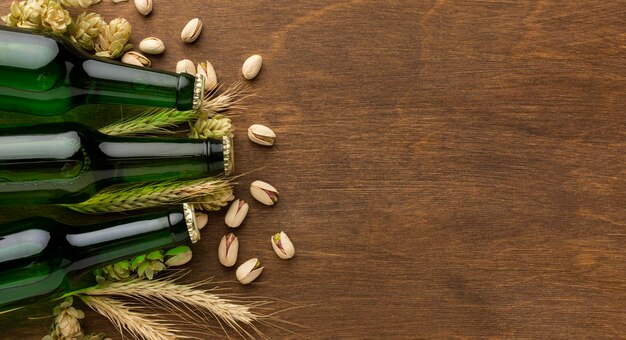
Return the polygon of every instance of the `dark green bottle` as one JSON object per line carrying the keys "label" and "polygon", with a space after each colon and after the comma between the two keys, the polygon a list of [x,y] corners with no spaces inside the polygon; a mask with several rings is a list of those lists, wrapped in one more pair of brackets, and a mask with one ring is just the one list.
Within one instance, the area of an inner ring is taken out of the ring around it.
{"label": "dark green bottle", "polygon": [[57,123],[28,126],[0,127],[0,205],[63,204],[77,203],[87,200],[98,191],[111,185],[125,183],[136,183],[159,180],[189,179],[233,173],[232,143],[229,137],[219,140],[206,140],[162,138],[115,137],[102,134],[77,123]]}
{"label": "dark green bottle", "polygon": [[180,110],[188,110],[196,108],[201,104],[203,81],[201,75],[196,78],[187,74],[178,74],[133,66],[93,57],[78,49],[70,42],[61,37],[6,27],[0,27],[0,110],[47,116],[60,115],[79,105],[92,103],[123,104],[176,108]]}
{"label": "dark green bottle", "polygon": [[85,288],[94,284],[90,270],[156,250],[176,246],[187,242],[196,243],[200,237],[192,205],[184,204],[182,208],[168,212],[137,216],[118,221],[78,226],[70,226],[49,218],[36,217],[0,225],[0,311],[10,310],[31,303],[44,301],[59,297],[76,289]]}

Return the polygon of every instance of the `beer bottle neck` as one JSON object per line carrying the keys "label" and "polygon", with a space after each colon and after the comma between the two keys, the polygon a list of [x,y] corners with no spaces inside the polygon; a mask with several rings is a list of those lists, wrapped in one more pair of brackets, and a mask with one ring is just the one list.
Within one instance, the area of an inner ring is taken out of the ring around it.
{"label": "beer bottle neck", "polygon": [[86,59],[80,65],[84,74],[77,73],[75,82],[80,84],[79,89],[85,97],[85,103],[123,104],[162,107],[171,107],[180,110],[190,110],[200,105],[202,92],[197,90],[201,85],[202,79],[198,79],[185,73],[181,74],[153,70],[94,59]]}

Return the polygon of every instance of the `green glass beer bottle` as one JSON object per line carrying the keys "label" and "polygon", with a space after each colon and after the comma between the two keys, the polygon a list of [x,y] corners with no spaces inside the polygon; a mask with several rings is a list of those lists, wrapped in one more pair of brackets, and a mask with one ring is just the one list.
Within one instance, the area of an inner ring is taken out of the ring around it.
{"label": "green glass beer bottle", "polygon": [[39,302],[59,297],[66,293],[96,284],[90,270],[156,250],[175,246],[189,242],[194,243],[199,240],[200,236],[192,205],[184,204],[181,208],[167,212],[136,216],[116,221],[111,221],[89,225],[75,226],[67,225],[53,219],[36,217],[0,225],[0,311],[10,310],[31,303]]}
{"label": "green glass beer bottle", "polygon": [[117,137],[105,135],[76,123],[57,123],[27,126],[0,127],[0,205],[63,204],[78,203],[86,200],[100,190],[114,184],[133,183],[160,180],[191,179],[224,174],[228,175],[233,172],[232,140],[227,137],[221,140],[198,140],[192,139]]}
{"label": "green glass beer bottle", "polygon": [[201,76],[194,77],[187,74],[178,74],[133,66],[94,57],[87,54],[62,37],[7,27],[0,27],[0,108],[5,111],[47,116],[60,115],[81,104],[121,104],[176,108],[180,110],[188,110],[197,108],[201,105],[203,93],[203,80]]}

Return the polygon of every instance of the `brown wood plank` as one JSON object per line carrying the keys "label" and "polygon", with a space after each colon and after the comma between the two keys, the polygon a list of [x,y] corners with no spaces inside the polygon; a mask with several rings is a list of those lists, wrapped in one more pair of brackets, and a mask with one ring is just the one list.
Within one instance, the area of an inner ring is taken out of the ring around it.
{"label": "brown wood plank", "polygon": [[[315,330],[293,329],[311,338],[347,338],[483,336],[510,337],[626,337],[626,101],[626,1],[298,1],[157,1],[153,15],[142,19],[131,2],[114,5],[108,0],[92,8],[109,19],[122,15],[132,22],[135,42],[148,35],[163,39],[168,49],[163,56],[152,58],[155,67],[173,70],[178,59],[210,60],[224,85],[240,79],[240,65],[249,54],[261,53],[266,61],[259,77],[251,83],[255,95],[233,119],[239,128],[236,137],[239,173],[265,167],[239,180],[238,194],[248,199],[247,185],[256,178],[275,184],[282,200],[272,209],[253,203],[246,223],[237,231],[241,244],[240,259],[259,256],[267,266],[259,281],[251,286],[224,284],[235,292],[284,299],[307,307],[282,314],[282,318]],[[220,236],[229,231],[222,223],[222,214],[214,215],[200,245],[195,248],[191,279],[235,280],[233,271],[221,268],[215,255]],[[44,335],[50,320],[26,320],[27,312],[0,319],[2,338],[36,339]],[[254,122],[269,125],[278,133],[278,144],[270,150],[249,143],[244,130]],[[269,243],[271,233],[285,229],[296,245],[297,257],[287,263],[274,256]],[[205,29],[196,45],[183,45],[178,36],[186,21],[198,15],[204,21]],[[87,329],[117,334],[107,321],[88,312]],[[272,338],[282,338],[286,333],[266,327],[260,329]],[[29,310],[30,315],[48,313],[47,307]],[[8,12],[10,1],[0,0],[1,12]]]}

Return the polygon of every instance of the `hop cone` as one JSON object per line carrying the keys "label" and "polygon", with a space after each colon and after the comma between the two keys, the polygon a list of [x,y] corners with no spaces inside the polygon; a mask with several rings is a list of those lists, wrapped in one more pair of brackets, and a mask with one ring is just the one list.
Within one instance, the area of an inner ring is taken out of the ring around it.
{"label": "hop cone", "polygon": [[121,18],[117,18],[109,22],[107,26],[103,26],[95,45],[96,55],[101,57],[114,59],[121,56],[126,51],[133,46],[127,43],[130,37],[131,31],[131,26],[126,19]]}
{"label": "hop cone", "polygon": [[166,251],[156,251],[136,257],[130,261],[126,260],[94,270],[94,274],[98,283],[103,283],[107,281],[119,281],[127,279],[132,274],[137,273],[139,277],[148,277],[150,279],[160,271],[166,268],[184,265],[192,259],[192,250],[187,246],[179,246]]}
{"label": "hop cone", "polygon": [[70,39],[84,49],[92,52],[95,48],[95,42],[99,35],[101,30],[106,24],[99,14],[95,13],[88,13],[84,12],[79,15],[75,22],[69,26]]}
{"label": "hop cone", "polygon": [[68,11],[64,9],[59,3],[52,1],[48,1],[46,6],[42,7],[44,9],[41,13],[41,23],[43,28],[54,33],[58,34],[62,34],[66,32],[71,22],[71,17]]}
{"label": "hop cone", "polygon": [[131,272],[131,266],[130,261],[125,260],[105,267],[100,268],[94,271],[94,273],[98,282],[109,281],[117,281],[125,279],[129,277]]}
{"label": "hop cone", "polygon": [[204,210],[209,211],[217,211],[228,204],[228,202],[234,199],[232,187],[228,186],[222,186],[224,187],[219,187],[205,195],[195,199],[196,204],[194,206],[195,208]]}
{"label": "hop cone", "polygon": [[198,119],[191,129],[189,136],[191,138],[198,138],[202,139],[211,138],[220,139],[226,136],[232,136],[234,129],[230,119],[223,115],[218,114],[208,119]]}
{"label": "hop cone", "polygon": [[31,2],[27,1],[18,2],[12,2],[10,9],[10,13],[2,17],[2,20],[9,26],[18,27],[28,29],[37,29],[41,27],[41,17],[42,13],[45,9],[45,5],[40,1]]}
{"label": "hop cone", "polygon": [[63,302],[52,310],[55,318],[51,326],[51,333],[41,340],[74,339],[82,338],[83,334],[79,320],[85,317],[84,313],[80,310],[76,309],[72,307],[73,299],[69,297]]}
{"label": "hop cone", "polygon": [[137,257],[132,260],[131,265],[131,270],[136,270],[137,274],[140,278],[147,277],[148,279],[152,279],[154,275],[166,268],[163,262],[164,256],[163,252],[159,250],[160,251],[154,251],[146,255],[142,255]]}

